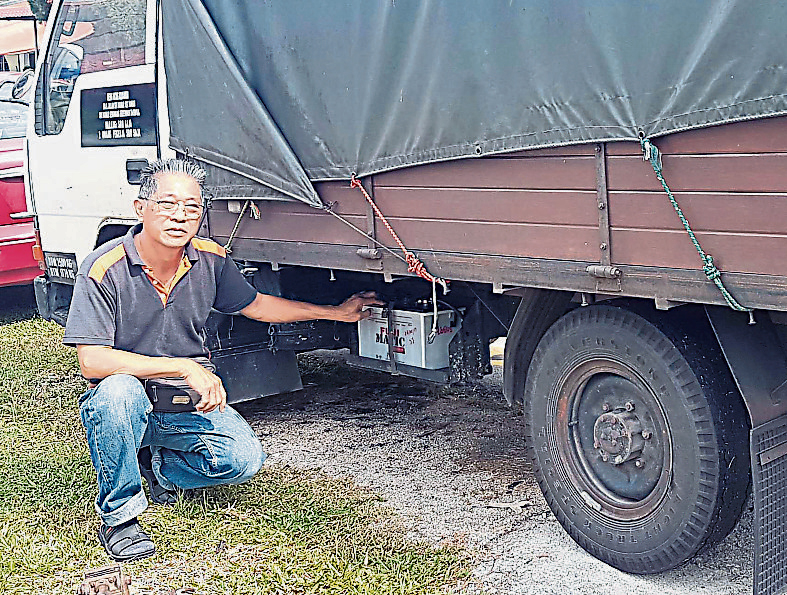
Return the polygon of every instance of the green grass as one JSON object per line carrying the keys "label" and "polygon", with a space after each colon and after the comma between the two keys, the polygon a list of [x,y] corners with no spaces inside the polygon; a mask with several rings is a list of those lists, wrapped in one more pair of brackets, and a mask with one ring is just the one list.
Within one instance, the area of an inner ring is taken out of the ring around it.
{"label": "green grass", "polygon": [[[457,549],[439,549],[406,540],[395,518],[380,502],[380,498],[346,481],[328,478],[317,473],[266,467],[251,483],[201,491],[196,498],[169,508],[149,508],[140,519],[153,536],[159,551],[155,557],[124,566],[124,572],[132,578],[132,593],[165,593],[186,587],[203,594],[405,594],[449,592],[468,575],[467,555]],[[73,593],[85,571],[111,562],[94,539],[98,520],[94,512],[95,481],[75,403],[86,385],[80,376],[74,350],[61,346],[62,330],[22,309],[0,314],[0,588],[4,595],[40,592],[53,595]]]}

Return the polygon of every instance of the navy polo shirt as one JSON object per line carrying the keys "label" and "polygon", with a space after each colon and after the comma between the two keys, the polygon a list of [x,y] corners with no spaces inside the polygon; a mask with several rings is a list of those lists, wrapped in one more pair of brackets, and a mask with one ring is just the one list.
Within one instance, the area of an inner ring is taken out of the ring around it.
{"label": "navy polo shirt", "polygon": [[238,312],[253,302],[257,293],[240,272],[223,247],[211,240],[194,237],[185,248],[184,255],[188,262],[181,265],[181,269],[187,269],[164,298],[153,284],[134,244],[134,237],[143,227],[139,223],[124,236],[99,247],[84,260],[78,273],[66,325],[64,343],[68,345],[100,345],[148,356],[186,357],[200,360],[204,365],[209,354],[203,339],[203,329],[212,308],[225,313]]}

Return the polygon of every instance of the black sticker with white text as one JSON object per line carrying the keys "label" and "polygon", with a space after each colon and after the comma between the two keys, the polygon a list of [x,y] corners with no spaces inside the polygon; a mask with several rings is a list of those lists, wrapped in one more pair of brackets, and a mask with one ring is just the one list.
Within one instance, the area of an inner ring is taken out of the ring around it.
{"label": "black sticker with white text", "polygon": [[156,116],[155,83],[139,84],[81,90],[81,143],[83,147],[107,146],[148,145],[156,145]]}

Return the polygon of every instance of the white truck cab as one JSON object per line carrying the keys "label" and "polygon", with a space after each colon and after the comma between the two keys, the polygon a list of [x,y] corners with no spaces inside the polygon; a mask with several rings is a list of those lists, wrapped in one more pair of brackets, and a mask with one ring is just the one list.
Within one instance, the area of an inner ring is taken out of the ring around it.
{"label": "white truck cab", "polygon": [[[157,0],[53,0],[37,71],[34,111],[27,130],[25,176],[29,211],[34,213],[45,273],[34,280],[37,308],[42,317],[65,324],[78,266],[100,244],[124,234],[137,220],[133,210],[133,199],[137,196],[140,171],[153,159],[176,156],[167,146],[169,131],[163,68],[158,68],[161,50]],[[233,401],[296,390],[302,387],[294,351],[269,351],[268,325],[245,320],[239,324],[217,313],[210,316],[205,340]],[[239,339],[237,329],[243,326],[248,332],[247,339]],[[249,367],[268,371],[263,374],[248,375]]]}
{"label": "white truck cab", "polygon": [[[29,210],[35,213],[48,282],[45,287],[43,276],[36,284],[39,308],[58,293],[68,293],[79,264],[96,246],[123,233],[136,220],[131,205],[138,188],[129,183],[147,161],[162,156],[159,138],[166,137],[159,128],[168,124],[157,109],[161,72],[156,68],[157,40],[156,2],[143,0],[108,2],[93,0],[54,0],[35,77],[37,85],[27,137],[27,193]],[[54,300],[50,311],[61,324],[64,312]]]}

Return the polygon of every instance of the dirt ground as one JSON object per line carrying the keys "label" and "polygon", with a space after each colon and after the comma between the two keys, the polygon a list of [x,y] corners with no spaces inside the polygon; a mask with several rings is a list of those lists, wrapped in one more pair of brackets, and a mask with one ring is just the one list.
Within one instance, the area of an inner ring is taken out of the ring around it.
{"label": "dirt ground", "polygon": [[472,552],[474,561],[472,580],[461,589],[466,594],[596,594],[679,595],[694,591],[706,594],[740,594],[752,591],[753,546],[751,505],[732,534],[718,546],[671,572],[649,576],[626,575],[589,556],[569,538],[548,510],[526,459],[521,415],[507,406],[502,394],[500,369],[486,381],[465,389],[436,389],[423,382],[349,368],[334,354],[325,352],[307,357],[303,393],[238,406],[251,421],[269,454],[268,464],[321,470],[331,476],[347,476],[381,494],[402,519],[412,537],[436,544],[460,544]]}

